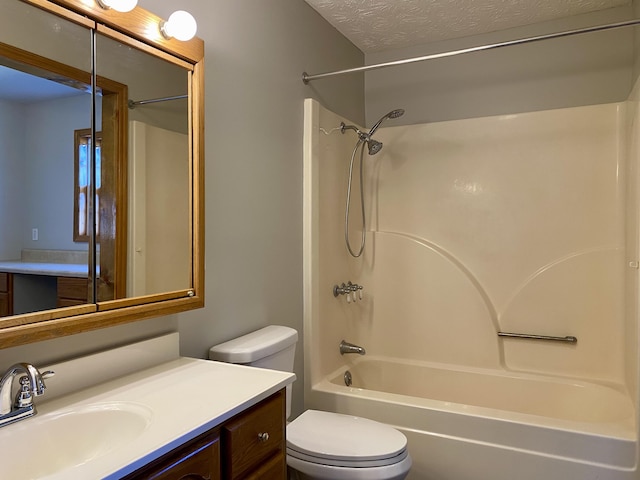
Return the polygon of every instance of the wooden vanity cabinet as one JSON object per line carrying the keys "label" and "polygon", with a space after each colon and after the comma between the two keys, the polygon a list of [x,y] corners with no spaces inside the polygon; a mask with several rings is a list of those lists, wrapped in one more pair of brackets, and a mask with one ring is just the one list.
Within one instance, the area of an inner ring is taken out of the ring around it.
{"label": "wooden vanity cabinet", "polygon": [[286,479],[285,422],[285,406],[286,396],[284,389],[240,413],[221,425],[172,451],[123,479],[127,480],[282,480]]}
{"label": "wooden vanity cabinet", "polygon": [[9,273],[0,273],[0,317],[3,317],[13,315],[13,275]]}
{"label": "wooden vanity cabinet", "polygon": [[151,463],[128,476],[124,477],[125,480],[220,480],[220,445],[218,431],[216,430],[202,435]]}
{"label": "wooden vanity cabinet", "polygon": [[81,305],[88,303],[88,290],[89,280],[86,278],[64,277],[57,277],[57,308]]}

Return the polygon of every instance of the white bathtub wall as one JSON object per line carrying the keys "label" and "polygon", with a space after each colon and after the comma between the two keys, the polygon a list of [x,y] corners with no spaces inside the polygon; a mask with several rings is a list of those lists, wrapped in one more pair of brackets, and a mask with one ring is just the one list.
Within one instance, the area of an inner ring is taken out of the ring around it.
{"label": "white bathtub wall", "polygon": [[[639,261],[640,253],[639,245],[640,231],[639,212],[640,200],[639,178],[640,148],[640,80],[637,80],[627,102],[627,127],[625,131],[627,152],[626,195],[627,214],[626,221],[626,261],[629,267]],[[626,268],[625,285],[625,379],[634,405],[638,404],[639,393],[638,376],[639,369],[638,348],[638,310],[639,268]]]}
{"label": "white bathtub wall", "polygon": [[[375,325],[367,345],[372,352],[398,357],[479,366],[495,366],[501,362],[511,369],[623,382],[624,372],[624,219],[625,163],[620,126],[625,119],[624,103],[600,105],[382,129],[377,138],[386,144],[368,170],[377,189],[373,192],[371,228],[376,236],[373,321]],[[504,331],[578,337],[578,345],[497,339],[497,328]]]}
{"label": "white bathtub wall", "polygon": [[[626,103],[619,103],[380,129],[377,138],[386,144],[381,153],[366,160],[367,248],[363,259],[351,259],[344,246],[344,206],[349,159],[356,141],[355,134],[332,131],[344,120],[308,99],[308,119],[315,124],[308,132],[307,168],[314,169],[305,186],[315,199],[305,193],[308,232],[317,232],[318,240],[309,240],[308,288],[312,291],[305,315],[311,335],[305,341],[311,355],[309,380],[316,381],[341,364],[336,345],[343,338],[363,345],[370,354],[487,368],[502,368],[625,383],[625,362],[636,355],[635,348],[623,339],[635,328],[635,314],[627,309],[625,322],[625,143]],[[497,330],[560,336],[578,336],[578,345],[497,338]],[[331,286],[349,280],[365,285],[365,300],[352,305],[331,296]],[[358,203],[352,203],[352,227],[360,225]],[[361,238],[353,227],[352,244],[356,249]],[[636,371],[627,369],[627,384]],[[318,161],[310,162],[314,151]]]}
{"label": "white bathtub wall", "polygon": [[[304,378],[310,382],[313,374],[315,381],[338,367],[342,362],[338,347],[340,342],[350,331],[349,325],[361,323],[360,308],[349,308],[343,297],[334,298],[332,293],[333,285],[356,280],[361,277],[362,261],[350,257],[344,244],[344,213],[349,162],[357,138],[353,130],[342,134],[338,129],[342,121],[350,122],[326,109],[313,99],[305,99],[305,138],[304,221],[305,237],[304,241],[305,283],[305,347],[311,355],[305,364],[308,374]],[[360,236],[356,232],[352,236],[354,249],[360,245]],[[359,226],[359,209],[355,209],[355,226]],[[312,318],[319,321],[311,322]]]}

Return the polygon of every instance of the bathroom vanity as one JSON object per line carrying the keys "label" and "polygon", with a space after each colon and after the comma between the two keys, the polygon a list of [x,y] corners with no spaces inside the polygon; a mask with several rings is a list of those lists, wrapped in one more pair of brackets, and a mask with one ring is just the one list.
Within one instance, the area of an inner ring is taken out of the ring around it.
{"label": "bathroom vanity", "polygon": [[59,262],[36,262],[17,260],[15,261],[0,261],[0,317],[42,310],[84,305],[88,303],[89,282],[87,265],[81,263]]}
{"label": "bathroom vanity", "polygon": [[[0,478],[46,478],[56,480],[72,478],[133,479],[275,479],[286,478],[285,430],[285,387],[295,380],[295,374],[177,356],[177,333],[166,336],[55,365],[46,366],[56,374],[47,380],[45,394],[35,399],[37,415],[0,428],[0,443],[3,447],[3,461],[0,465]],[[27,443],[35,461],[25,462],[20,452]],[[152,353],[160,348],[161,354]]]}
{"label": "bathroom vanity", "polygon": [[278,480],[286,478],[285,427],[285,391],[282,390],[237,415],[228,421],[190,441],[125,477],[125,480],[137,480],[198,478],[214,480],[219,479],[249,479]]}

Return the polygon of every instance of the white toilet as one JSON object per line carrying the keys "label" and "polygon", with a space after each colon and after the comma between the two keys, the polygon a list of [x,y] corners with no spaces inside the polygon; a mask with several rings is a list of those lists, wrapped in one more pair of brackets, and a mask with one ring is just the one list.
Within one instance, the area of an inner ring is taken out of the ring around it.
{"label": "white toilet", "polygon": [[[400,432],[384,424],[367,419],[323,411],[307,410],[287,426],[287,464],[300,480],[402,480],[408,475],[412,462],[407,447],[406,437]],[[208,358],[215,360],[291,372],[293,371],[295,348],[298,336],[296,330],[282,326],[269,326],[251,333],[212,347]],[[287,390],[287,419],[291,412],[291,386]]]}

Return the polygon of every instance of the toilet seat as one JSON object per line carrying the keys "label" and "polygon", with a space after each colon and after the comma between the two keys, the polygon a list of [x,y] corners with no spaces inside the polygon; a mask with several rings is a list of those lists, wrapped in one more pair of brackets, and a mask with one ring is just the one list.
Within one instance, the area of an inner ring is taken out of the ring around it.
{"label": "toilet seat", "polygon": [[351,461],[347,460],[339,460],[318,456],[314,456],[298,452],[294,450],[287,448],[287,456],[290,458],[294,458],[306,462],[325,466],[340,467],[366,468],[383,467],[398,464],[408,457],[408,453],[406,450],[397,456],[384,459],[364,461],[362,460],[355,460]]}
{"label": "toilet seat", "polygon": [[329,412],[308,410],[287,426],[287,454],[291,457],[307,462],[328,466],[341,467],[382,467],[397,464],[406,459],[408,455],[406,437],[398,431],[386,425],[368,419]]}

